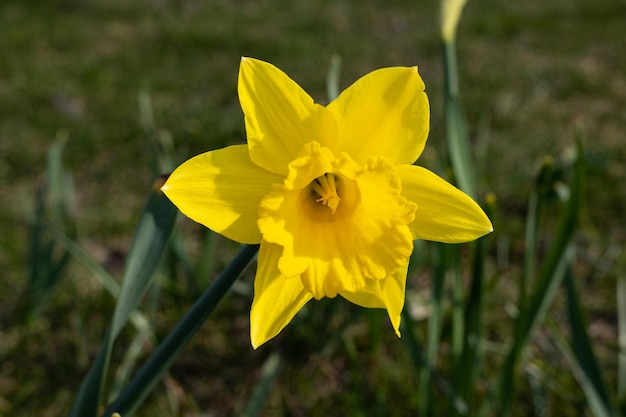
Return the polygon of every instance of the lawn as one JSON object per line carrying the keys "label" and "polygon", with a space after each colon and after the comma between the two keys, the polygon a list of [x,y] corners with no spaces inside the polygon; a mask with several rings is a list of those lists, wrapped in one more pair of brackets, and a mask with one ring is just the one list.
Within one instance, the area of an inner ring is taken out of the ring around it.
{"label": "lawn", "polygon": [[[340,87],[345,88],[362,75],[380,67],[417,65],[426,85],[432,111],[429,141],[419,164],[445,176],[447,166],[438,2],[354,0],[257,1],[123,0],[4,0],[0,5],[0,205],[0,386],[0,415],[66,416],[105,334],[115,303],[89,268],[71,256],[58,279],[40,296],[29,291],[35,261],[30,251],[38,195],[44,188],[50,148],[63,142],[64,192],[66,204],[54,222],[119,281],[136,224],[156,176],[199,153],[246,140],[243,118],[237,95],[237,74],[241,56],[260,58],[281,68],[322,104],[326,104],[326,76],[333,57],[341,57]],[[495,194],[494,231],[488,243],[484,346],[485,358],[476,392],[484,396],[495,379],[511,335],[518,283],[524,260],[524,232],[529,198],[538,170],[547,157],[566,162],[575,151],[577,137],[585,144],[586,183],[582,213],[575,239],[575,272],[590,336],[605,380],[614,393],[618,382],[618,317],[616,283],[626,275],[626,141],[626,37],[623,32],[626,4],[621,0],[500,2],[493,0],[469,0],[462,16],[457,43],[461,94],[470,133],[481,205],[489,192]],[[140,416],[220,416],[240,413],[251,396],[265,360],[279,351],[282,364],[263,416],[416,415],[419,382],[403,341],[396,338],[383,311],[361,309],[339,299],[311,304],[278,338],[254,352],[248,336],[253,271],[247,272],[189,345],[139,412]],[[143,347],[139,362],[149,355],[236,251],[237,245],[179,216],[179,238],[197,267],[210,272],[194,281],[169,257],[140,308],[150,319],[154,335]],[[550,311],[550,325],[540,326],[527,350],[513,402],[512,415],[592,416],[568,362],[554,345],[551,326],[566,329],[565,292],[560,290]],[[426,340],[435,245],[420,243],[409,279],[408,302],[418,335]],[[547,208],[539,242],[540,260],[550,243],[559,212],[557,203]],[[112,356],[112,375],[118,371],[135,334],[130,326],[122,332]],[[453,368],[445,358],[451,346],[442,343],[440,370],[443,376]],[[160,165],[155,148],[170,149],[171,162]],[[453,318],[445,316],[442,329],[443,339],[450,335]],[[435,390],[442,411],[448,397],[439,384]],[[463,246],[461,260],[469,264],[469,250]]]}

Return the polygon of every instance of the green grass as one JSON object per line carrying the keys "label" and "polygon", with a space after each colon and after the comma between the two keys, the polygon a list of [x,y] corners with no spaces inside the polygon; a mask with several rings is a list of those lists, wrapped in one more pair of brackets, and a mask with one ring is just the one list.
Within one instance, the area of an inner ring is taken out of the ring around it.
{"label": "green grass", "polygon": [[[65,0],[28,2],[5,0],[0,7],[0,210],[0,415],[67,415],[80,384],[96,354],[115,304],[87,268],[73,261],[34,319],[28,319],[27,284],[28,221],[36,188],[42,184],[48,149],[59,135],[68,135],[63,156],[65,167],[72,172],[75,190],[74,231],[80,243],[117,278],[153,178],[152,134],[174,139],[178,162],[202,151],[245,140],[243,121],[235,90],[240,56],[252,56],[272,62],[295,79],[320,102],[325,102],[325,77],[334,53],[342,57],[341,87],[377,67],[418,64],[432,102],[432,130],[421,164],[436,170],[444,163],[443,81],[437,28],[438,2],[392,1],[180,1]],[[626,241],[626,179],[624,135],[626,128],[626,39],[623,35],[624,3],[617,0],[502,3],[494,0],[470,0],[462,17],[458,42],[461,94],[475,151],[479,194],[492,190],[497,196],[496,230],[489,249],[484,337],[488,340],[479,391],[496,378],[511,337],[511,307],[515,302],[524,251],[524,221],[533,178],[545,155],[562,156],[581,132],[589,157],[586,203],[577,240],[576,285],[582,296],[594,348],[609,386],[617,386],[616,278],[626,273],[623,248]],[[339,300],[311,304],[275,341],[255,352],[250,349],[248,334],[251,273],[238,288],[224,300],[137,415],[232,414],[245,408],[267,357],[276,349],[281,353],[281,367],[264,416],[402,415],[417,408],[418,380],[402,342],[391,332],[384,312],[366,312]],[[577,415],[585,400],[549,332],[542,328],[529,348],[532,359],[522,370],[512,415],[525,416],[534,411],[531,399],[540,396],[530,383],[549,386],[546,409],[549,416]],[[160,276],[159,308],[150,315],[159,342],[192,304],[199,290],[183,280],[179,266],[173,280]],[[409,280],[412,295],[428,300],[431,286],[430,245],[426,245]],[[155,132],[146,132],[141,123],[138,96],[148,93],[154,110]],[[235,246],[218,237],[213,276],[230,260]],[[192,254],[199,253],[201,228],[186,221],[181,225]],[[135,333],[125,328],[113,352],[112,363],[119,365]],[[557,326],[565,328],[566,304],[562,290],[550,314]],[[442,337],[449,340],[453,325],[447,315],[442,324]],[[539,236],[539,250],[551,240],[550,227]],[[426,323],[418,323],[419,337],[426,341]],[[443,404],[448,400],[436,386],[434,393]],[[547,212],[546,224],[554,224],[554,212]],[[450,346],[444,344],[440,356],[449,355]],[[141,306],[149,311],[150,299]]]}

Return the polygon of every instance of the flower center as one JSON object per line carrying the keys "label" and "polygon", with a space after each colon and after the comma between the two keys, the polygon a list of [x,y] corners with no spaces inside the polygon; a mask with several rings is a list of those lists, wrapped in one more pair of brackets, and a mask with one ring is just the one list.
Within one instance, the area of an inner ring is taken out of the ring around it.
{"label": "flower center", "polygon": [[315,201],[330,208],[332,214],[334,215],[341,200],[341,199],[338,195],[335,180],[335,175],[331,173],[327,173],[315,179],[311,184],[312,190],[320,197]]}

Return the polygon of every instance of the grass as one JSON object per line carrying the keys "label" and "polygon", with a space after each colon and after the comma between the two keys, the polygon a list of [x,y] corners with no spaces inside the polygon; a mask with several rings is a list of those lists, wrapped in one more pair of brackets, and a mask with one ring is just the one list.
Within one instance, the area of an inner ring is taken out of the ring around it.
{"label": "grass", "polygon": [[[63,156],[76,190],[72,221],[78,241],[117,277],[153,178],[151,136],[173,139],[179,161],[203,151],[246,139],[236,94],[236,77],[240,56],[252,56],[272,62],[292,76],[319,101],[325,102],[325,75],[334,53],[342,57],[342,87],[375,67],[418,64],[427,86],[433,109],[431,136],[421,163],[433,169],[441,166],[445,148],[442,100],[443,81],[437,32],[438,2],[394,1],[384,5],[376,1],[187,1],[3,1],[0,7],[0,192],[0,267],[3,271],[0,288],[0,415],[66,415],[106,329],[115,304],[86,268],[72,262],[36,317],[27,320],[26,281],[29,217],[35,190],[42,185],[47,151],[59,135],[68,136]],[[458,45],[462,97],[475,147],[479,189],[497,195],[496,231],[490,249],[486,321],[487,357],[482,381],[494,380],[510,336],[509,326],[520,274],[526,206],[533,177],[546,154],[560,158],[581,131],[589,156],[587,202],[578,239],[577,284],[585,306],[596,352],[610,386],[616,386],[617,340],[615,281],[625,273],[626,203],[623,133],[626,127],[626,41],[621,18],[626,8],[619,0],[502,3],[494,0],[469,0],[461,22]],[[383,312],[366,312],[342,302],[323,302],[310,306],[302,316],[308,326],[290,325],[273,345],[282,354],[282,368],[264,415],[401,415],[418,408],[411,358],[389,329]],[[271,348],[251,352],[248,336],[249,274],[199,333],[139,415],[230,414],[244,409]],[[540,385],[550,386],[545,415],[577,415],[584,400],[547,330],[542,329],[529,349],[534,357],[522,371],[524,379],[512,414],[521,416],[536,412],[529,398],[541,397]],[[161,341],[194,300],[197,289],[182,279],[161,279],[159,308],[151,316],[156,339]],[[429,297],[431,274],[422,258],[410,279],[414,296]],[[138,95],[149,94],[154,112],[155,131],[146,131],[140,120]],[[235,246],[219,238],[215,250],[214,275],[231,258]],[[111,362],[119,364],[134,333],[125,328]],[[551,314],[557,325],[566,319],[564,293],[560,293]],[[200,237],[201,228],[183,221],[184,234]],[[190,239],[191,252],[199,253],[199,239]],[[451,332],[451,322],[443,321],[443,337]],[[551,234],[543,233],[539,245],[548,243]],[[426,259],[433,248],[425,246]]]}

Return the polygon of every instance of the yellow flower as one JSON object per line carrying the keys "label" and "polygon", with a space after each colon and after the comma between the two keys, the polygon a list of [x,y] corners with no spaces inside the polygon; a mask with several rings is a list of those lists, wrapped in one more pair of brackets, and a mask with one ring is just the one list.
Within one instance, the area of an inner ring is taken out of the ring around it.
{"label": "yellow flower", "polygon": [[385,308],[398,337],[408,263],[415,238],[453,243],[473,240],[491,231],[492,225],[480,207],[468,196],[425,168],[412,165],[424,148],[429,128],[429,106],[423,82],[415,66],[380,69],[362,77],[327,106],[319,105],[287,75],[269,63],[244,57],[240,65],[238,93],[245,117],[248,145],[236,145],[204,153],[187,161],[174,171],[162,189],[186,216],[239,243],[260,244],[251,315],[251,342],[255,349],[280,332],[311,298],[334,297],[338,294],[355,304],[370,308]]}
{"label": "yellow flower", "polygon": [[457,27],[463,8],[467,0],[442,0],[441,7],[441,34],[444,42],[448,43],[453,41],[456,35]]}

